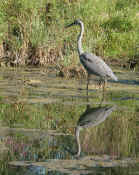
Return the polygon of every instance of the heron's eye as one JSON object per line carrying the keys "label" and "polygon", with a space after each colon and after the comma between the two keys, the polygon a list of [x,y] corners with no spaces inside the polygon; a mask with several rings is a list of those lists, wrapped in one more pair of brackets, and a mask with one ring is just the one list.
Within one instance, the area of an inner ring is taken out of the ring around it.
{"label": "heron's eye", "polygon": [[85,59],[89,62],[92,62],[92,60],[88,58]]}

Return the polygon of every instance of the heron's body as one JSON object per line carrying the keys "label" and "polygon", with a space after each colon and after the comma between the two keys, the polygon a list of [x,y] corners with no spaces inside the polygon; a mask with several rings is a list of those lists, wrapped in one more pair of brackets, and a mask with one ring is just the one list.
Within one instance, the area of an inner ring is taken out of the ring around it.
{"label": "heron's body", "polygon": [[116,76],[114,74],[109,66],[99,57],[91,53],[84,52],[82,48],[82,39],[84,31],[84,25],[82,21],[80,20],[75,20],[77,21],[73,21],[75,22],[71,24],[66,27],[69,27],[73,25],[79,25],[81,30],[80,29],[80,33],[77,40],[77,44],[78,52],[80,60],[80,61],[86,70],[88,74],[88,75],[93,74],[94,74],[100,77],[105,80],[109,77],[110,78],[116,81],[118,80]]}
{"label": "heron's body", "polygon": [[109,66],[99,57],[91,53],[84,52],[86,53],[82,53],[80,56],[80,61],[88,73],[89,74],[93,74],[99,76],[103,79],[111,78],[112,79],[116,81],[117,81],[117,77],[114,74]]}

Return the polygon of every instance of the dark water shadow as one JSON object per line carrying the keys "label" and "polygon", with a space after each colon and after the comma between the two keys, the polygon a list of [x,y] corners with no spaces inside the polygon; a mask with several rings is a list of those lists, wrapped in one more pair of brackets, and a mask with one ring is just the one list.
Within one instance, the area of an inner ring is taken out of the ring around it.
{"label": "dark water shadow", "polygon": [[108,80],[108,82],[111,82],[117,84],[115,83],[120,84],[134,85],[139,85],[139,81],[135,80],[130,80],[124,79],[126,80],[122,79],[117,80],[119,81]]}
{"label": "dark water shadow", "polygon": [[113,101],[123,101],[130,100],[134,100],[138,101],[139,99],[139,98],[133,97],[122,97],[118,98],[112,98]]}

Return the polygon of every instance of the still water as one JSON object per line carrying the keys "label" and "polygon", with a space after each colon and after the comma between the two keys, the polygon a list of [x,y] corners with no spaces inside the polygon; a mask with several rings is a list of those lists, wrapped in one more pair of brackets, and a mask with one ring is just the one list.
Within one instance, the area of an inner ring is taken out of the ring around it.
{"label": "still water", "polygon": [[98,88],[97,83],[94,76],[89,87],[88,97],[86,94],[86,83],[85,79],[81,80],[60,78],[55,75],[52,70],[48,75],[44,69],[20,69],[5,69],[1,70],[0,85],[0,162],[0,174],[11,175],[43,175],[48,174],[53,175],[57,174],[61,175],[66,174],[99,175],[103,174],[112,175],[130,175],[139,174],[139,113],[139,74],[131,72],[116,72],[120,80],[116,82],[109,81],[107,90],[103,97],[102,90]]}

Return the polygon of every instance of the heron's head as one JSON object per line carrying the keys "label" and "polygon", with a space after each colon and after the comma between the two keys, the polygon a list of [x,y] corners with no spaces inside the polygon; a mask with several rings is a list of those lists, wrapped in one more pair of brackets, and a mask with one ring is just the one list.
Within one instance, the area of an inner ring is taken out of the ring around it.
{"label": "heron's head", "polygon": [[81,25],[83,22],[80,20],[78,19],[76,20],[72,23],[66,26],[66,28],[70,27],[74,25]]}

